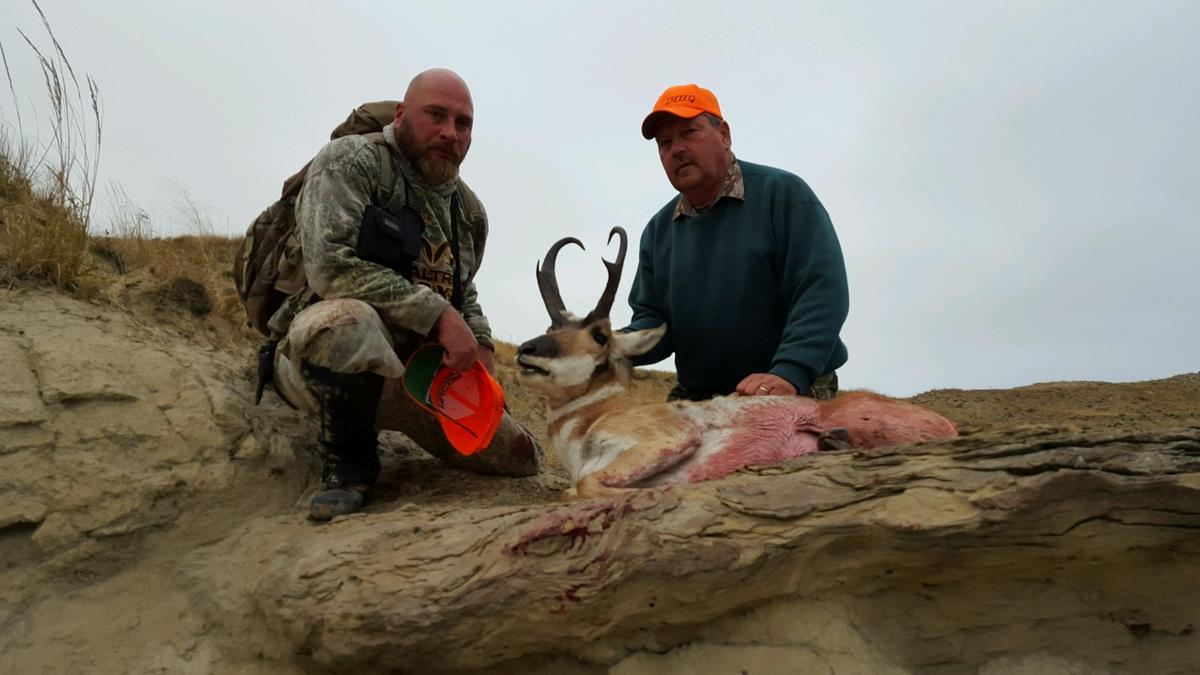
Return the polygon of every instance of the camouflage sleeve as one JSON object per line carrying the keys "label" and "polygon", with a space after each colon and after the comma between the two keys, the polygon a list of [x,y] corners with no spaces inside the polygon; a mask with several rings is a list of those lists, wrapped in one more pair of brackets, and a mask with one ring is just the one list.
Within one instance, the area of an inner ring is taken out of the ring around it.
{"label": "camouflage sleeve", "polygon": [[465,320],[480,344],[495,349],[489,322],[478,301],[478,294],[474,279],[482,263],[488,232],[488,224],[486,212],[477,197],[463,184],[463,202],[464,212],[472,238],[473,266],[464,287],[464,299],[462,311]]}
{"label": "camouflage sleeve", "polygon": [[362,300],[376,308],[387,323],[427,336],[433,330],[440,315],[450,303],[425,286],[413,284],[391,269],[359,258],[355,253],[363,213],[380,180],[378,159],[368,141],[354,135],[330,142],[314,158],[298,200],[295,213],[309,287],[323,298],[350,298]]}
{"label": "camouflage sleeve", "polygon": [[463,313],[465,321],[471,329],[479,344],[495,349],[488,319],[483,313],[478,301],[478,294],[473,280],[464,288],[464,298]]}

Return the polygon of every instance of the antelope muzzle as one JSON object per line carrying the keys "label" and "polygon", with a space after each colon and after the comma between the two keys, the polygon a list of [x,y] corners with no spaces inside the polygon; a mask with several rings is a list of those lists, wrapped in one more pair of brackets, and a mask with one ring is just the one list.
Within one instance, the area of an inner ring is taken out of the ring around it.
{"label": "antelope muzzle", "polygon": [[559,342],[553,336],[543,335],[525,342],[520,345],[517,352],[517,363],[521,370],[520,375],[525,376],[549,376],[549,371],[536,365],[537,360],[557,358],[560,354]]}

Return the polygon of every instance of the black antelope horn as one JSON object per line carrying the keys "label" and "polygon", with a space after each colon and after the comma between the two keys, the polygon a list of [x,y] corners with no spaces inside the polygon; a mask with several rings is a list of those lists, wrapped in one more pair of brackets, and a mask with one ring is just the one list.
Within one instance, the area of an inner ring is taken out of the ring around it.
{"label": "black antelope horn", "polygon": [[574,244],[584,249],[583,245],[578,239],[571,237],[566,237],[554,243],[546,254],[544,266],[540,262],[536,268],[536,278],[543,301],[551,319],[553,329],[564,326],[566,310],[557,283],[555,269],[556,258],[559,251],[565,244]]}
{"label": "black antelope horn", "polygon": [[618,256],[614,262],[603,261],[608,273],[608,281],[605,289],[595,309],[590,313],[584,321],[585,325],[599,319],[608,317],[617,292],[627,248],[627,236],[625,230],[618,226],[611,229],[608,241],[610,245],[614,234],[618,236],[620,241]]}

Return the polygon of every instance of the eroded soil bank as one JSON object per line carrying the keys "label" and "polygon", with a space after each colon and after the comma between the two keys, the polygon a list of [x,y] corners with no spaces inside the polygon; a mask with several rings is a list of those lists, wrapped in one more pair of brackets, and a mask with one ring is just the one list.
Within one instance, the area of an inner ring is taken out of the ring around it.
{"label": "eroded soil bank", "polygon": [[992,391],[938,390],[914,398],[960,423],[966,434],[955,441],[867,453],[828,453],[694,487],[565,505],[556,498],[566,482],[556,470],[521,481],[476,476],[439,465],[394,433],[385,436],[385,477],[379,499],[366,513],[318,527],[299,509],[317,473],[309,423],[278,402],[252,407],[247,360],[155,316],[80,302],[47,292],[5,292],[0,305],[0,670],[7,672],[248,673],[354,672],[735,673],[1189,673],[1200,664],[1200,374],[1132,384],[1068,382]]}

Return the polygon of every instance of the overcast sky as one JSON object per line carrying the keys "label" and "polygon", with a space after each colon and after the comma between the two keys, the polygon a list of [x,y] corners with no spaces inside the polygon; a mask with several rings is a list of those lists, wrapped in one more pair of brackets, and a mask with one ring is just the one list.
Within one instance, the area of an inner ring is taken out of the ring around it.
{"label": "overcast sky", "polygon": [[[413,74],[440,65],[460,72],[472,89],[476,112],[474,140],[462,174],[488,207],[492,232],[477,286],[498,338],[520,343],[548,325],[532,273],[537,260],[559,236],[577,235],[589,250],[566,249],[559,261],[566,306],[581,314],[592,308],[605,281],[600,259],[609,227],[622,225],[635,245],[647,219],[673,195],[652,143],[641,138],[638,125],[664,87],[694,81],[715,91],[732,130],[734,152],[742,159],[781,167],[804,177],[827,208],[840,237],[850,278],[851,310],[843,334],[851,359],[840,372],[843,386],[906,395],[934,388],[1007,387],[1053,380],[1140,380],[1197,370],[1200,286],[1194,264],[1200,245],[1200,2],[702,2],[506,3],[77,1],[43,0],[41,4],[74,67],[97,80],[105,103],[101,181],[115,181],[152,216],[160,234],[181,234],[180,193],[201,205],[217,233],[240,234],[353,107],[365,101],[400,97]],[[26,0],[0,2],[0,30],[27,133],[45,106],[40,72],[17,27],[47,47],[39,18]],[[613,323],[628,321],[627,293],[637,255],[627,261]],[[6,89],[0,97],[3,124],[15,125],[14,101]]]}

